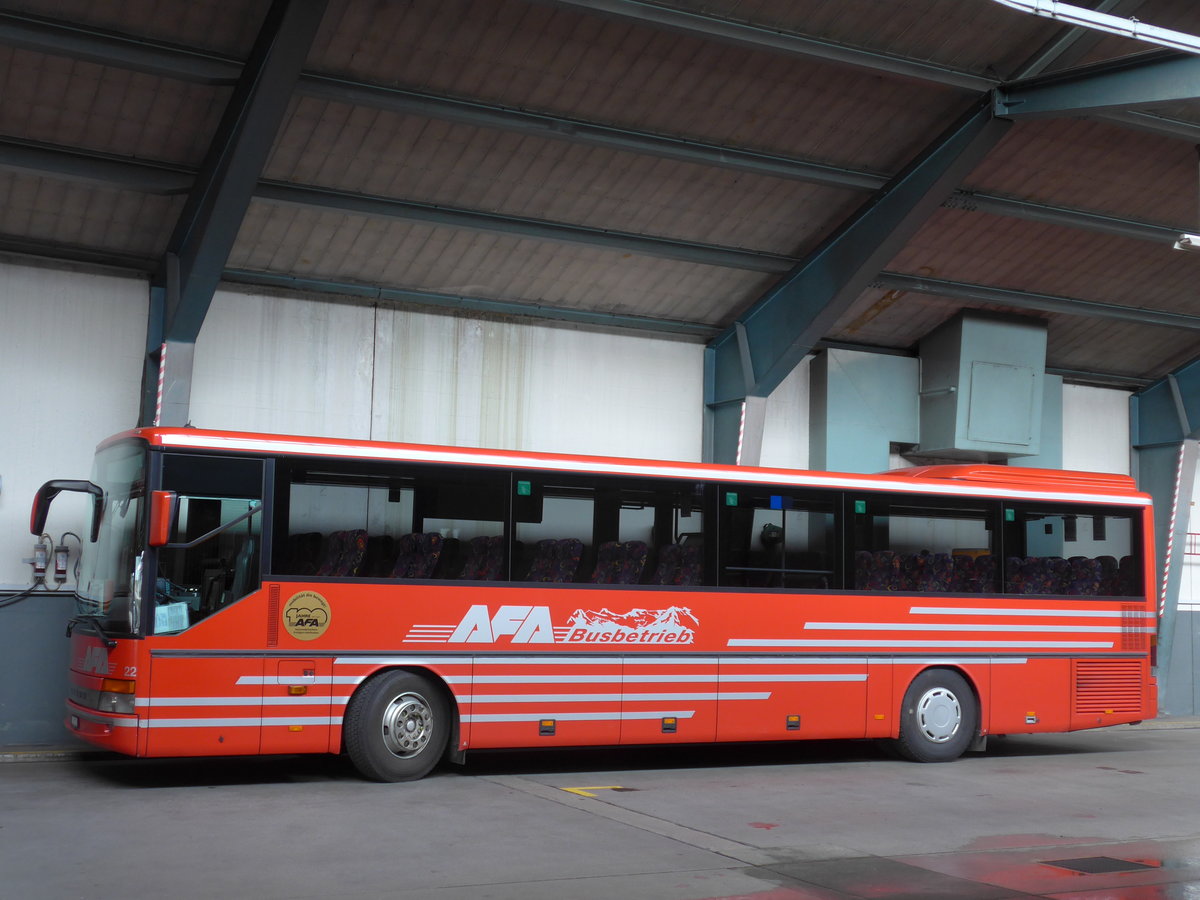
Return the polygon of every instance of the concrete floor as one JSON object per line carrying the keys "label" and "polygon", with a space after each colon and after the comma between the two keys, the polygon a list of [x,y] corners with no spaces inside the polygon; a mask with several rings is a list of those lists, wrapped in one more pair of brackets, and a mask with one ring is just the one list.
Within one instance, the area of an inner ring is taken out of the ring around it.
{"label": "concrete floor", "polygon": [[883,758],[871,744],[828,742],[783,746],[476,755],[464,769],[449,767],[416,784],[384,785],[362,782],[343,761],[328,757],[144,761],[98,757],[32,761],[18,753],[0,767],[0,898],[49,898],[400,898],[404,900],[610,900],[614,898],[814,900],[845,898],[1148,900],[1200,896],[1200,720],[1188,719],[1065,735],[1008,738],[950,765],[922,765]]}

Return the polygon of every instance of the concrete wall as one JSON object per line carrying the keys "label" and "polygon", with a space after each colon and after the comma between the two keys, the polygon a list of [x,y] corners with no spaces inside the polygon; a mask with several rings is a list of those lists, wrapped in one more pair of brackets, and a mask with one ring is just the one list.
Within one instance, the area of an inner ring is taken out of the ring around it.
{"label": "concrete wall", "polygon": [[[28,531],[30,506],[36,488],[51,477],[88,477],[95,445],[107,435],[135,424],[138,411],[147,304],[145,284],[137,279],[14,265],[0,260],[0,420],[4,439],[0,443],[0,603],[12,589],[31,586],[31,568],[20,560],[31,556],[34,540]],[[0,747],[62,743],[67,739],[60,720],[67,683],[67,643],[63,637],[64,624],[73,612],[70,583],[53,596],[40,593],[0,609]],[[46,526],[56,543],[68,529],[83,536],[89,510],[81,495],[61,495]],[[79,542],[68,537],[72,566],[78,557]]]}
{"label": "concrete wall", "polygon": [[1069,384],[1063,386],[1063,468],[1090,471],[1130,474],[1131,466],[1129,419],[1129,392]]}
{"label": "concrete wall", "polygon": [[190,421],[196,426],[457,445],[699,460],[702,425],[702,346],[678,341],[531,324],[219,291],[197,341]]}
{"label": "concrete wall", "polygon": [[[144,283],[138,279],[15,265],[0,261],[0,421],[4,437],[0,449],[0,585],[29,585],[31,568],[20,560],[31,555],[33,540],[28,532],[29,510],[35,490],[52,477],[88,477],[95,445],[110,434],[136,424],[146,332],[147,291]],[[82,495],[62,495],[46,525],[56,539],[67,529],[81,533],[89,510]],[[72,563],[78,545],[72,542]]]}

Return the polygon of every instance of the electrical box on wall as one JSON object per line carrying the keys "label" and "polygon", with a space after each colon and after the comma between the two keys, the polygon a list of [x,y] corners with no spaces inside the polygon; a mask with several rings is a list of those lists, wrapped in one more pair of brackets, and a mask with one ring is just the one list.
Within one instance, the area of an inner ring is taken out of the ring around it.
{"label": "electrical box on wall", "polygon": [[919,411],[921,440],[912,455],[965,460],[997,460],[1038,454],[1040,446],[1047,338],[1045,321],[965,310],[930,333],[920,341],[921,381]]}

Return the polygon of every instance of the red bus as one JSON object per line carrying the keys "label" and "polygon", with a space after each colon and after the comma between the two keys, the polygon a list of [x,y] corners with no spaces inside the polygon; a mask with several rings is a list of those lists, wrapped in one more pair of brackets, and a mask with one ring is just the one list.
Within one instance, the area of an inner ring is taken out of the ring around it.
{"label": "red bus", "polygon": [[1157,712],[1153,659],[1156,625],[1150,500],[1125,476],[986,465],[931,466],[868,476],[185,429],[146,428],[101,443],[90,481],[49,481],[34,500],[31,529],[42,533],[50,502],[61,490],[88,492],[95,504],[91,540],[85,549],[71,621],[69,731],[100,747],[138,757],[346,752],[365,776],[385,782],[420,778],[444,757],[457,762],[474,749],[864,738],[887,739],[914,761],[946,761],[983,746],[988,735],[1068,731],[1144,720]]}

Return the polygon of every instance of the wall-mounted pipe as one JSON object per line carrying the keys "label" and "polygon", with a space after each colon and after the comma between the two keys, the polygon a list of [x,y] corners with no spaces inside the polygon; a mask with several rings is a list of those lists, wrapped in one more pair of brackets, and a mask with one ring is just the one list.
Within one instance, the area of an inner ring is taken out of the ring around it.
{"label": "wall-mounted pipe", "polygon": [[1063,22],[1070,25],[1094,29],[1144,42],[1150,43],[1195,54],[1200,54],[1200,36],[1193,35],[1149,25],[1132,18],[1125,18],[1053,0],[993,0],[998,3],[1017,10]]}

